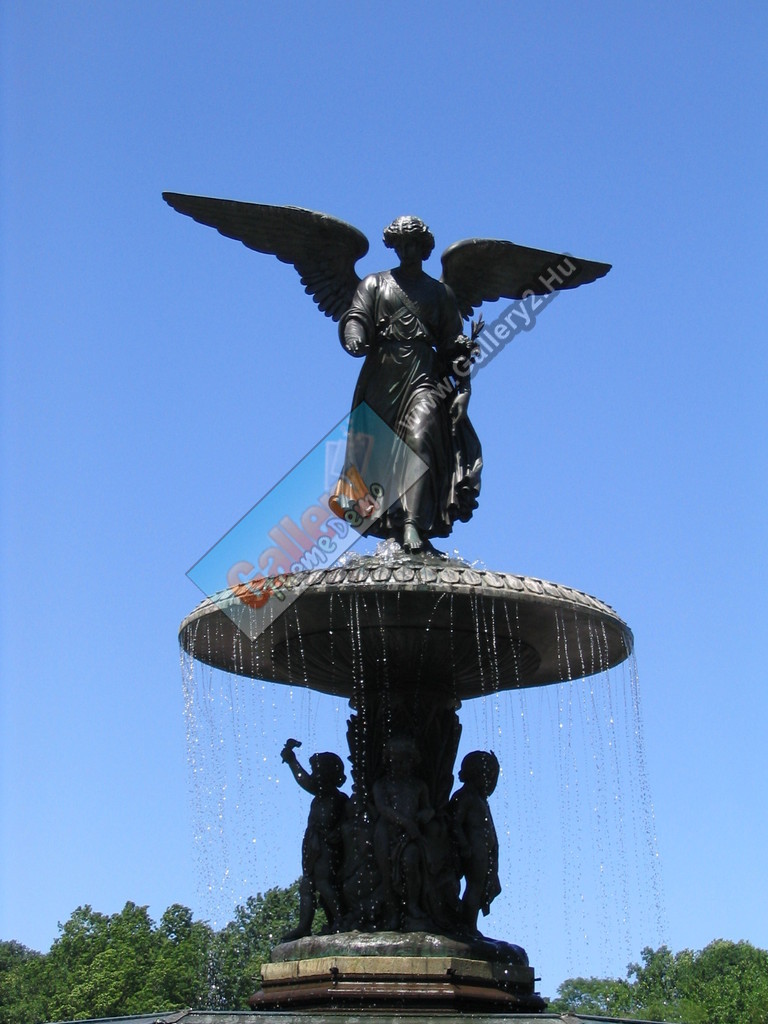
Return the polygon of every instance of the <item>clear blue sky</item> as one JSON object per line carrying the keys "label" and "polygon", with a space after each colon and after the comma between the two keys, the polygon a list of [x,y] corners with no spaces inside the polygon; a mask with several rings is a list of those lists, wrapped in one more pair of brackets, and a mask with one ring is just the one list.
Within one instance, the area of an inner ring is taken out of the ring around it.
{"label": "clear blue sky", "polygon": [[[2,878],[0,935],[45,950],[79,903],[114,913],[130,898],[158,916],[174,901],[212,918],[204,891],[211,858],[193,838],[207,799],[189,774],[176,631],[199,597],[185,571],[342,417],[358,370],[300,287],[293,270],[176,215],[159,198],[163,189],[325,210],[357,225],[372,241],[364,272],[389,265],[379,232],[397,213],[415,212],[431,225],[439,251],[460,237],[497,237],[613,263],[607,279],[560,298],[477,379],[471,407],[486,459],[481,509],[453,538],[462,554],[497,569],[558,580],[608,600],[634,629],[640,678],[647,788],[636,759],[624,777],[625,794],[652,793],[663,884],[663,929],[643,925],[624,942],[611,915],[585,940],[569,879],[582,878],[589,899],[612,903],[590,880],[591,864],[605,854],[618,878],[635,878],[584,809],[570,823],[556,817],[564,803],[499,792],[498,810],[518,859],[522,832],[543,857],[525,879],[502,852],[505,893],[486,930],[528,946],[547,994],[569,973],[621,974],[645,943],[698,948],[720,936],[768,947],[765,721],[766,389],[766,10],[764,4],[346,4],[51,3],[10,1],[0,7],[2,78],[3,607],[2,612]],[[256,742],[240,741],[253,774],[224,846],[231,852],[250,831],[253,891],[296,877],[306,802],[275,782],[285,735],[303,737],[304,749],[342,749],[345,714],[314,696],[259,685],[238,698],[243,715],[254,702]],[[462,712],[495,747],[515,786],[515,705]],[[543,734],[564,715],[556,688],[528,701]],[[583,879],[570,864],[574,829],[584,850]]]}

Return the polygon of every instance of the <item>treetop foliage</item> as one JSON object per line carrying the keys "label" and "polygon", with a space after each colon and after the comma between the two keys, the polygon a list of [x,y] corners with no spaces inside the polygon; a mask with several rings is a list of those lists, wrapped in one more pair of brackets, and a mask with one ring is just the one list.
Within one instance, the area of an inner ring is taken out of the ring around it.
{"label": "treetop foliage", "polygon": [[548,1008],[554,1012],[594,1013],[609,1016],[687,1024],[768,1024],[768,951],[754,947],[748,942],[733,942],[719,939],[697,952],[686,949],[674,954],[665,945],[657,949],[643,948],[641,962],[629,964],[626,979],[575,978],[567,980],[558,988],[558,997]]}
{"label": "treetop foliage", "polygon": [[194,921],[191,910],[176,903],[167,909],[156,926],[145,907],[129,901],[119,913],[104,916],[88,905],[77,908],[63,925],[48,954],[31,950],[16,941],[0,941],[0,1024],[28,1024],[160,1012],[187,1008],[210,1009],[243,1009],[260,984],[260,967],[282,935],[298,923],[298,882],[287,888],[275,888],[251,898],[236,911],[235,920],[216,932],[206,922]]}
{"label": "treetop foliage", "polygon": [[[206,922],[194,921],[191,910],[178,904],[170,906],[155,925],[145,907],[128,902],[120,913],[105,915],[87,906],[77,907],[46,954],[36,952],[15,941],[0,941],[0,1024],[28,1024],[192,1009],[246,1009],[248,999],[260,985],[260,968],[282,935],[298,924],[298,882],[287,888],[275,888],[246,900],[226,927],[216,932]],[[768,1024],[768,952],[746,943],[717,940],[698,952],[685,949],[675,955],[666,947],[643,949],[640,963],[629,964],[626,979],[572,978],[562,984],[548,1010],[687,1024]]]}

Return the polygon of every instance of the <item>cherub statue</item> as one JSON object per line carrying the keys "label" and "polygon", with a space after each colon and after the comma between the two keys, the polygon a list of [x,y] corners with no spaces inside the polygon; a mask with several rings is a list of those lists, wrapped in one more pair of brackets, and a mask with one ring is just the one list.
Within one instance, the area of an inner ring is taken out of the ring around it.
{"label": "cherub statue", "polygon": [[426,783],[416,773],[418,754],[415,742],[407,737],[393,736],[386,741],[384,749],[384,775],[374,783],[372,793],[378,817],[374,832],[374,855],[381,878],[380,892],[386,915],[385,928],[400,929],[405,918],[410,928],[426,917],[421,904],[422,885],[426,882],[426,842],[424,829],[434,816]]}
{"label": "cherub statue", "polygon": [[302,876],[300,884],[300,902],[299,923],[296,929],[283,936],[282,941],[288,941],[310,934],[318,898],[326,914],[331,931],[340,931],[342,918],[338,878],[341,853],[341,829],[349,799],[339,788],[346,779],[342,760],[337,754],[330,752],[315,753],[310,758],[311,773],[307,773],[297,760],[295,749],[301,742],[288,738],[281,753],[282,760],[287,764],[298,784],[313,796],[302,846]]}
{"label": "cherub statue", "polygon": [[492,900],[502,891],[498,875],[498,841],[488,802],[488,798],[496,788],[499,772],[499,764],[494,752],[474,751],[463,757],[459,777],[463,786],[452,795],[449,806],[454,837],[457,846],[461,867],[461,875],[466,878],[465,890],[461,900],[461,915],[463,923],[471,934],[478,935],[477,919],[480,909],[487,916]]}
{"label": "cherub statue", "polygon": [[[359,279],[354,266],[368,251],[368,241],[359,230],[328,215],[296,207],[282,207],[168,193],[162,195],[173,208],[256,250],[294,265],[307,292],[327,316],[340,323],[341,342],[347,352],[364,360],[353,399],[353,409],[365,402],[427,467],[415,485],[397,490],[398,498],[365,528],[381,538],[393,538],[408,551],[430,548],[429,538],[449,536],[456,521],[468,521],[477,505],[482,465],[481,446],[468,417],[471,360],[479,319],[468,338],[461,326],[484,301],[540,295],[594,281],[608,272],[608,265],[521,246],[508,241],[476,238],[456,242],[442,253],[442,275],[439,281],[424,272],[421,265],[434,249],[434,238],[424,222],[413,216],[398,217],[384,230],[384,244],[395,251],[400,264],[394,268]],[[567,259],[574,270],[565,277],[553,277],[547,273]],[[396,456],[392,454],[393,479],[397,481]]]}

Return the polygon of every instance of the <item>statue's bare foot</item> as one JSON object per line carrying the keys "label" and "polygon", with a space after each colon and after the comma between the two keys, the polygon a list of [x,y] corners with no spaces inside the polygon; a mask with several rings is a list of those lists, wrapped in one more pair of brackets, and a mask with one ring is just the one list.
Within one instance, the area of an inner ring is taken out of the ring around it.
{"label": "statue's bare foot", "polygon": [[416,552],[424,549],[424,542],[421,537],[417,528],[414,524],[409,522],[405,524],[403,532],[403,549],[409,552]]}

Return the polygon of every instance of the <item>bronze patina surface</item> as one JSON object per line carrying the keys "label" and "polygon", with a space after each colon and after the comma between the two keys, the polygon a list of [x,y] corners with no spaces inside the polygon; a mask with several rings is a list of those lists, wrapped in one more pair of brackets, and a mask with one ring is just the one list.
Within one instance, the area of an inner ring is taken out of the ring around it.
{"label": "bronze patina surface", "polygon": [[572,588],[529,577],[472,568],[459,561],[414,556],[383,562],[372,556],[338,567],[294,575],[298,599],[285,610],[276,600],[274,625],[252,638],[251,611],[234,590],[203,601],[181,624],[180,643],[196,659],[240,675],[310,688],[350,698],[358,684],[417,687],[462,700],[500,690],[542,685],[591,675],[622,663],[634,648],[631,630],[606,603]]}
{"label": "bronze patina surface", "polygon": [[[414,216],[399,216],[383,230],[383,244],[397,254],[398,266],[359,278],[355,265],[368,251],[368,240],[357,228],[330,215],[297,207],[273,206],[167,192],[162,196],[174,209],[257,251],[294,265],[307,292],[325,315],[338,322],[341,344],[351,356],[364,360],[351,405],[367,404],[425,465],[426,471],[415,486],[404,488],[369,530],[375,536],[394,539],[409,551],[428,550],[430,538],[449,536],[456,521],[467,522],[477,505],[482,467],[481,447],[468,415],[473,360],[479,351],[476,342],[483,320],[474,321],[468,337],[461,326],[483,302],[545,295],[590,283],[606,275],[611,265],[533,248],[498,239],[470,238],[453,243],[441,254],[442,274],[438,281],[422,268],[436,242],[426,223]],[[354,466],[358,461],[351,442],[347,460]],[[396,457],[390,469],[397,476]],[[345,494],[336,495],[344,508]]]}
{"label": "bronze patina surface", "polygon": [[[206,600],[181,623],[180,643],[195,659],[239,675],[318,690],[350,700],[347,736],[352,779],[351,796],[344,792],[345,766],[336,752],[315,751],[306,769],[295,754],[301,740],[288,737],[280,753],[299,786],[312,798],[302,846],[299,920],[263,970],[264,989],[253,997],[254,1019],[323,1019],[319,1012],[404,1021],[471,1012],[476,1021],[491,1013],[522,1020],[545,1009],[523,948],[482,937],[477,922],[500,891],[498,839],[489,802],[499,777],[500,762],[493,751],[472,751],[462,759],[458,789],[453,776],[461,729],[457,711],[462,701],[495,692],[571,680],[609,669],[630,656],[633,633],[608,605],[577,590],[533,578],[482,569],[439,555],[430,544],[473,516],[480,494],[483,452],[467,411],[483,318],[463,326],[482,302],[544,295],[596,281],[610,266],[495,239],[466,238],[443,251],[440,281],[422,270],[435,239],[419,217],[399,216],[384,231],[384,244],[397,254],[397,266],[359,278],[355,264],[369,250],[366,236],[344,221],[310,210],[163,193],[171,207],[262,253],[293,265],[318,308],[337,323],[344,351],[362,360],[338,483],[329,492],[328,513],[389,542],[389,554],[350,559],[331,568],[256,577]],[[382,457],[383,477],[368,479],[361,452],[370,441]],[[384,428],[376,433],[353,425],[361,410],[372,410]],[[317,906],[325,911],[330,936],[310,937]],[[419,464],[419,475],[410,475],[409,451]]]}

